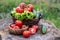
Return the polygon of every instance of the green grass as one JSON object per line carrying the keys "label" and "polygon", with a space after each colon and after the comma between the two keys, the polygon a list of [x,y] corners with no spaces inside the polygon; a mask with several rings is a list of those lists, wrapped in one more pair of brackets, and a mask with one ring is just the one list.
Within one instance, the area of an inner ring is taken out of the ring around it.
{"label": "green grass", "polygon": [[[38,4],[34,3],[33,4],[35,8],[35,10],[40,9],[38,10],[43,10],[44,15],[44,19],[52,21],[56,26],[56,27],[60,29],[60,7],[59,9],[60,5],[60,4],[54,4],[50,3],[52,4],[50,5],[46,3],[42,3],[44,4],[40,3]],[[19,5],[19,3],[20,3],[24,0],[0,0],[0,19],[3,18],[9,18],[10,16],[10,14],[11,10]],[[27,4],[29,4],[31,0],[25,0],[24,2]]]}

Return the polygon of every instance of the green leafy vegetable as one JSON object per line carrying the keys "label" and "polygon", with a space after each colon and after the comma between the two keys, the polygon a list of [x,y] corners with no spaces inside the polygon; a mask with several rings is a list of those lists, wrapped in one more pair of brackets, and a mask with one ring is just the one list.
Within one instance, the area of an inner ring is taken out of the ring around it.
{"label": "green leafy vegetable", "polygon": [[35,11],[37,10],[33,10],[33,14],[35,14],[36,18],[39,19],[40,15],[41,14],[39,10]]}
{"label": "green leafy vegetable", "polygon": [[24,13],[16,13],[14,10],[12,13],[12,17],[13,16],[18,20],[29,19],[33,19],[35,16],[36,15],[31,12],[24,11]]}
{"label": "green leafy vegetable", "polygon": [[33,19],[35,15],[31,12],[26,14],[27,19]]}

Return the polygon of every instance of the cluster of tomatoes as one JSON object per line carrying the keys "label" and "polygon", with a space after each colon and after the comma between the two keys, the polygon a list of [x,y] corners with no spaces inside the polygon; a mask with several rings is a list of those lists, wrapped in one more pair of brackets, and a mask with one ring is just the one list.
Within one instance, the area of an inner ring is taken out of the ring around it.
{"label": "cluster of tomatoes", "polygon": [[17,21],[16,19],[15,24],[11,24],[10,27],[16,29],[21,29],[23,25],[23,22],[18,20]]}
{"label": "cluster of tomatoes", "polygon": [[24,31],[23,34],[24,37],[27,38],[31,36],[29,35],[34,35],[38,30],[38,26],[37,25],[33,25],[32,28],[29,28],[28,31]]}
{"label": "cluster of tomatoes", "polygon": [[[23,37],[27,38],[31,36],[29,35],[31,35],[35,34],[38,30],[38,26],[37,25],[33,25],[31,28],[27,28],[29,29],[23,32]],[[15,23],[10,25],[11,28],[16,29],[21,29],[26,27],[26,25],[24,25],[22,21],[18,20],[16,20]]]}
{"label": "cluster of tomatoes", "polygon": [[20,3],[20,5],[16,8],[16,12],[19,13],[23,13],[25,11],[32,12],[34,8],[32,4],[25,5],[27,4],[24,3]]}
{"label": "cluster of tomatoes", "polygon": [[[19,5],[15,10],[17,14],[14,13],[14,15],[17,15],[14,17],[18,18],[15,22],[15,23],[10,25],[11,28],[16,29],[22,29],[28,26],[24,25],[24,23],[22,21],[18,20],[20,18],[21,20],[20,15],[20,14],[17,13],[24,13],[25,10],[27,12],[32,12],[34,8],[32,4],[25,5],[27,4],[23,3],[20,3]],[[38,30],[38,26],[36,25],[34,25],[30,28],[27,29],[29,30],[23,31],[22,35],[23,33],[23,37],[27,38],[31,36],[29,35],[31,35],[35,34]],[[30,20],[31,16],[33,17],[34,16],[33,13],[29,13],[32,15],[28,16],[26,17],[29,18]],[[26,16],[22,16],[21,14],[21,17],[25,17]],[[24,14],[24,15],[25,15],[26,14]],[[23,19],[24,18],[22,18],[22,19]]]}

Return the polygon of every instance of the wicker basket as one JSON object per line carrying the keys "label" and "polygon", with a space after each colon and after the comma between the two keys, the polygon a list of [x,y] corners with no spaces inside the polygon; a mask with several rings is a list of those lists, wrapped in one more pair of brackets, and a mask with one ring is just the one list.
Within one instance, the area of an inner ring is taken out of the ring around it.
{"label": "wicker basket", "polygon": [[27,27],[20,29],[14,29],[10,27],[9,28],[9,33],[17,35],[24,33],[22,32],[28,29],[28,27]]}
{"label": "wicker basket", "polygon": [[[31,27],[33,25],[37,25],[39,21],[43,16],[41,13],[39,19],[34,18],[34,19],[29,20],[28,18],[27,20],[25,19],[21,21],[26,25],[30,26]],[[17,20],[16,18],[12,16],[12,14],[11,15],[12,17],[13,23]]]}
{"label": "wicker basket", "polygon": [[33,25],[37,25],[39,21],[38,19],[33,19],[29,20],[23,20],[23,22],[25,25],[29,25],[31,28]]}

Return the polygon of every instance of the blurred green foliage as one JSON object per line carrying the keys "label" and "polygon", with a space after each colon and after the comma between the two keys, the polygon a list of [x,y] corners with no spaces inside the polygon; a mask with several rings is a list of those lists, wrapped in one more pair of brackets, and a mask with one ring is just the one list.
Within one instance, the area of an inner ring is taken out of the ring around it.
{"label": "blurred green foliage", "polygon": [[[36,11],[38,8],[40,11],[40,12],[44,13],[44,19],[52,21],[56,26],[57,27],[60,29],[60,21],[59,23],[60,19],[60,7],[59,9],[60,5],[59,4],[55,4],[57,5],[51,3],[47,4],[49,3],[39,2],[41,3],[35,3],[39,0],[35,1],[37,0],[33,0],[33,3],[32,0],[0,0],[0,19],[3,18],[9,18],[10,17],[10,13],[12,9],[18,6],[21,2],[25,2],[27,4],[32,3],[34,6]],[[2,17],[2,15],[3,15],[3,16]]]}

